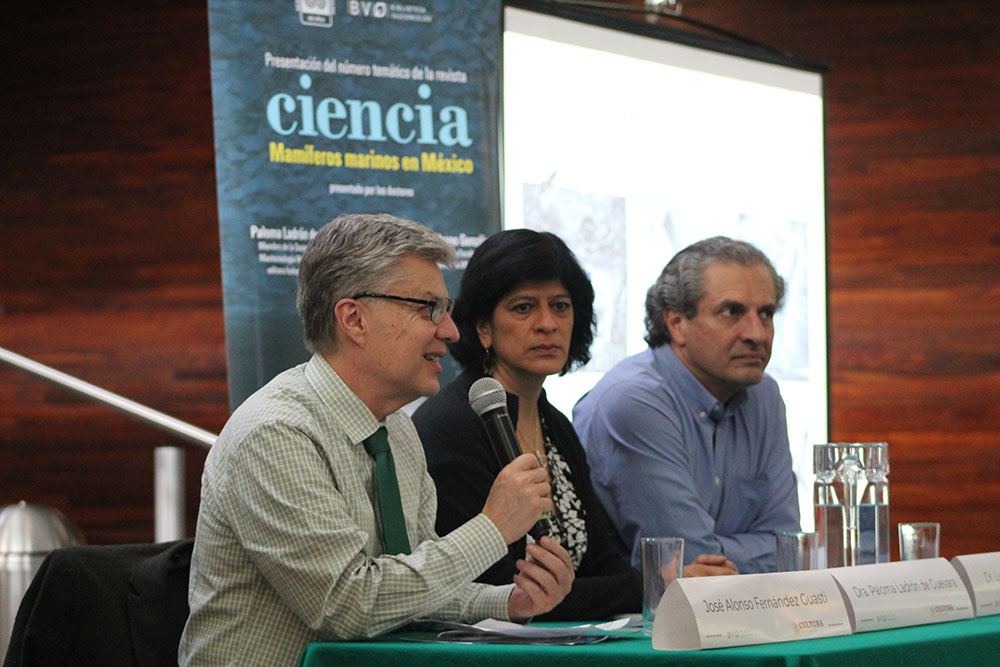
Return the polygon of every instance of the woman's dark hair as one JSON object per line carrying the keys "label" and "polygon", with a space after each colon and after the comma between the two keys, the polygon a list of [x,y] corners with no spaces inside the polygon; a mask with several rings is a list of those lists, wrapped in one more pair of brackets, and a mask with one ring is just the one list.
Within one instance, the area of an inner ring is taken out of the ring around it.
{"label": "woman's dark hair", "polygon": [[465,269],[452,318],[461,333],[460,340],[449,345],[450,352],[465,370],[482,368],[485,354],[476,329],[478,323],[491,321],[496,306],[504,296],[523,283],[560,281],[570,294],[574,316],[573,328],[567,362],[560,371],[560,376],[590,360],[590,348],[595,334],[594,291],[589,278],[572,252],[560,238],[550,232],[539,232],[527,229],[513,229],[499,232],[489,237],[477,248]]}

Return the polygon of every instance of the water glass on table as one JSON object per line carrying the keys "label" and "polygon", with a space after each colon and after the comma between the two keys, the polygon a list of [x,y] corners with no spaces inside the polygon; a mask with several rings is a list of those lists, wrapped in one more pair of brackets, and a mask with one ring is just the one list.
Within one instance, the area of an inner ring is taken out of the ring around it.
{"label": "water glass on table", "polygon": [[681,577],[683,570],[683,555],[684,539],[677,537],[641,537],[640,543],[643,583],[643,632],[651,637],[657,607],[666,589],[673,580]]}
{"label": "water glass on table", "polygon": [[776,567],[778,572],[820,569],[825,568],[825,555],[820,548],[820,538],[818,533],[814,532],[792,531],[780,531],[775,534],[776,538]]}
{"label": "water glass on table", "polygon": [[898,523],[899,548],[901,560],[914,560],[928,558],[937,558],[939,554],[940,524],[936,522],[915,522],[911,523]]}

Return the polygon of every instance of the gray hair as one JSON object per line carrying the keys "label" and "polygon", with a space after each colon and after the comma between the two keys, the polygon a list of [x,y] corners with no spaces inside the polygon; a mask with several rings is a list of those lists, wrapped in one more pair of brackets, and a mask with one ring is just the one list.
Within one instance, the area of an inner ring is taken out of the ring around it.
{"label": "gray hair", "polygon": [[679,312],[689,319],[696,316],[698,303],[704,295],[704,275],[706,267],[712,262],[726,262],[749,266],[762,265],[767,268],[774,282],[777,309],[781,308],[785,293],[785,284],[766,255],[752,244],[722,236],[717,236],[694,243],[678,253],[670,260],[655,283],[649,288],[646,298],[646,341],[650,347],[658,347],[670,342],[671,335],[662,315],[667,309]]}
{"label": "gray hair", "polygon": [[400,261],[410,256],[416,256],[431,262],[452,267],[455,262],[455,251],[439,234],[413,221],[386,214],[346,214],[338,217],[324,226],[308,244],[300,262],[296,306],[303,320],[306,347],[313,353],[330,353],[335,345],[335,322],[334,307],[339,300],[361,292],[377,290],[394,279]]}

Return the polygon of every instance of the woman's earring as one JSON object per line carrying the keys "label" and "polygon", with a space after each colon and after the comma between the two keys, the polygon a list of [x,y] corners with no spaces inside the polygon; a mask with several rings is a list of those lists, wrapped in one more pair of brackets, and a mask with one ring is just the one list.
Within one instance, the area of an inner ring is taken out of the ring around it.
{"label": "woman's earring", "polygon": [[493,366],[495,362],[495,353],[491,345],[489,348],[484,348],[483,367],[483,374],[489,376],[492,372]]}

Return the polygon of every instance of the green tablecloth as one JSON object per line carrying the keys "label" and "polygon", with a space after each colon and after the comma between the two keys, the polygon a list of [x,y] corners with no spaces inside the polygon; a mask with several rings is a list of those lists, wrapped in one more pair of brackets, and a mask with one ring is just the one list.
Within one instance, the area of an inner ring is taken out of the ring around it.
{"label": "green tablecloth", "polygon": [[[557,665],[618,665],[657,664],[684,665],[759,665],[776,666],[871,665],[908,667],[914,665],[1000,665],[1000,616],[864,633],[849,636],[700,651],[670,652],[652,650],[650,638],[634,635],[590,645],[569,646],[479,645],[411,642],[405,633],[390,635],[372,641],[312,643],[306,649],[298,662],[301,667],[347,667],[353,665],[391,665],[443,667],[459,664],[506,667],[531,663]],[[432,636],[422,633],[409,636]]]}

